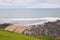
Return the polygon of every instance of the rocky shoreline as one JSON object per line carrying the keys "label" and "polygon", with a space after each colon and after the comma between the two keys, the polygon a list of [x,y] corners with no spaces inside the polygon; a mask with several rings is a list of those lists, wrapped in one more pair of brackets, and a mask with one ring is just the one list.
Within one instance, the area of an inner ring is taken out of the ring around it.
{"label": "rocky shoreline", "polygon": [[[27,33],[25,34],[31,35],[37,37],[60,37],[60,20],[59,20],[52,22],[48,22],[41,25],[32,25],[31,29],[27,29],[28,32],[24,31]],[[30,33],[31,34],[28,33],[29,31]]]}
{"label": "rocky shoreline", "polygon": [[26,35],[38,37],[60,37],[60,20],[56,20],[58,21],[51,22],[47,22],[43,24],[39,25],[40,24],[35,25],[25,26],[18,25],[10,24],[9,23],[7,24],[8,23],[1,24],[0,25],[0,29],[6,30],[19,33],[22,33]]}

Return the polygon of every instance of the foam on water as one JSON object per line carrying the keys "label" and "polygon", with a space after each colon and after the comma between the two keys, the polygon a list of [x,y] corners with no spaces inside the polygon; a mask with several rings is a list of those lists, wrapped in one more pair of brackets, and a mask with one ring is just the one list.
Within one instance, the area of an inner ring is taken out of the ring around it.
{"label": "foam on water", "polygon": [[46,22],[50,22],[48,21],[52,22],[58,20],[60,20],[60,18],[56,17],[47,17],[43,18],[16,18],[4,19],[0,19],[0,23],[11,23],[18,24],[27,25],[31,25],[42,24]]}

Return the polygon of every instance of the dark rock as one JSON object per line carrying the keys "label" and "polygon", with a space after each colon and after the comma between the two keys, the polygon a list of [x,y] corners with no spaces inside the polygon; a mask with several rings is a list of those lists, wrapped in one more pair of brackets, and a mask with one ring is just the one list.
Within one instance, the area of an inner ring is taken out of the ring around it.
{"label": "dark rock", "polygon": [[32,36],[39,37],[45,37],[43,36],[48,37],[60,37],[60,20],[58,20],[54,22],[48,22],[43,24],[45,25],[32,25],[32,28],[30,30]]}
{"label": "dark rock", "polygon": [[9,26],[9,25],[13,25],[9,23],[3,23],[5,24],[0,24],[0,29],[3,29]]}

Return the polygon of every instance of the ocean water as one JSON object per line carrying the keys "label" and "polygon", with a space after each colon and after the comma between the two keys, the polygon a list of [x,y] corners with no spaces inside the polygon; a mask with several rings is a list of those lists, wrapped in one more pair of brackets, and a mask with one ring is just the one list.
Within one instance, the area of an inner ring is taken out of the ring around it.
{"label": "ocean water", "polygon": [[27,8],[23,9],[22,8],[20,9],[0,9],[0,18],[36,18],[49,17],[60,17],[60,8],[43,8],[45,9],[41,8],[40,9],[38,8],[34,8],[36,9],[32,8],[31,9]]}
{"label": "ocean water", "polygon": [[[20,18],[18,19],[23,18],[25,19],[26,17],[27,19],[30,18],[39,18],[52,17],[60,17],[60,8],[22,8],[20,9],[0,9],[0,19],[6,19],[15,18]],[[38,22],[41,22],[43,20],[36,20],[32,21],[34,20],[30,21],[20,21],[16,20],[16,21],[11,22],[17,24],[30,24]],[[13,20],[9,20],[7,21],[9,22]],[[4,21],[7,22],[6,20],[2,21],[4,22]]]}

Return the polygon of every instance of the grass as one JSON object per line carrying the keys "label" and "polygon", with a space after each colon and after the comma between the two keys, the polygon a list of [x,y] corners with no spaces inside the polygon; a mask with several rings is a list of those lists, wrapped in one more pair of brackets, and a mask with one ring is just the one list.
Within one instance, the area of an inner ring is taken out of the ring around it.
{"label": "grass", "polygon": [[0,40],[40,40],[40,39],[28,36],[21,34],[16,33],[12,32],[4,31],[5,30],[0,30]]}
{"label": "grass", "polygon": [[37,38],[30,36],[28,36],[21,34],[13,32],[6,31],[2,30],[0,30],[0,40],[56,40],[53,38],[47,37]]}
{"label": "grass", "polygon": [[46,40],[57,40],[55,38],[51,37],[42,37],[39,39]]}

